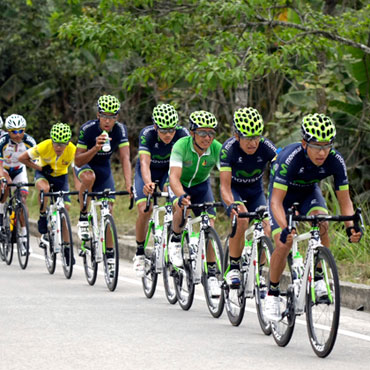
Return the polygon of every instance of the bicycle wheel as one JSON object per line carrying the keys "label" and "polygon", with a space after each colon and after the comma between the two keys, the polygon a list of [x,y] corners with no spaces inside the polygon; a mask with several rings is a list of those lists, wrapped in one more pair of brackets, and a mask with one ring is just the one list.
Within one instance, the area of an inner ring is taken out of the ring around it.
{"label": "bicycle wheel", "polygon": [[[97,241],[93,232],[92,233],[92,237],[87,242],[83,241],[81,246],[83,261],[84,270],[87,282],[91,286],[95,284],[97,276],[98,266],[96,259],[96,249]],[[91,225],[91,229],[93,230],[93,225]]]}
{"label": "bicycle wheel", "polygon": [[13,228],[14,226],[12,225],[10,220],[15,218],[11,215],[13,214],[13,210],[6,205],[3,207],[6,209],[6,213],[4,216],[4,231],[2,245],[3,243],[3,249],[4,259],[7,265],[9,265],[12,263],[13,255],[13,242],[12,244]]}
{"label": "bicycle wheel", "polygon": [[338,274],[336,264],[333,256],[330,250],[325,247],[320,247],[315,251],[314,264],[314,272],[319,267],[323,272],[323,281],[326,287],[326,293],[322,293],[320,298],[315,292],[315,283],[312,279],[308,285],[306,299],[306,316],[307,328],[310,341],[312,347],[317,356],[322,357],[328,356],[332,350],[336,340],[339,322],[340,310],[340,290]]}
{"label": "bicycle wheel", "polygon": [[255,301],[258,319],[262,330],[266,335],[271,335],[271,326],[270,322],[266,319],[264,314],[265,308],[265,298],[267,294],[268,287],[267,289],[268,274],[270,263],[271,255],[273,251],[273,246],[271,241],[268,237],[264,236],[260,238],[260,239],[257,245],[257,249],[258,263],[256,266],[257,271],[255,277]]}
{"label": "bicycle wheel", "polygon": [[280,321],[276,322],[271,322],[271,330],[275,341],[278,345],[282,347],[286,346],[289,342],[293,334],[295,323],[294,301],[295,299],[294,289],[291,269],[292,263],[292,254],[290,253],[288,257],[287,266],[286,270],[283,274],[280,281],[280,312],[283,313],[283,317]]}
{"label": "bicycle wheel", "polygon": [[64,209],[60,209],[59,212],[60,221],[61,229],[61,255],[63,270],[64,274],[67,279],[71,278],[73,271],[74,255],[73,246],[72,231],[69,217],[68,212]]}
{"label": "bicycle wheel", "polygon": [[[29,227],[27,210],[24,204],[20,203],[16,209],[16,217],[15,221],[16,231],[16,238],[18,255],[18,259],[21,269],[25,269],[27,266],[29,258]],[[25,233],[26,234],[22,233],[22,228],[20,220],[22,216],[24,221]]]}
{"label": "bicycle wheel", "polygon": [[[239,326],[242,321],[244,316],[246,300],[244,290],[245,282],[244,284],[245,272],[242,275],[242,280],[239,289],[231,289],[224,281],[224,299],[226,311],[230,322],[233,326]],[[225,244],[225,253],[223,263],[223,270],[225,274],[229,267],[229,237],[228,237]]]}
{"label": "bicycle wheel", "polygon": [[[110,291],[114,291],[117,285],[119,273],[119,250],[117,233],[114,221],[113,216],[109,214],[104,217],[104,240],[105,250],[103,254],[104,270],[105,279],[107,286]],[[112,244],[112,248],[109,248],[109,254],[107,254],[108,249],[106,244],[111,240]]]}
{"label": "bicycle wheel", "polygon": [[184,310],[189,310],[192,305],[195,291],[195,287],[193,281],[193,273],[190,256],[190,250],[188,234],[184,239],[183,252],[183,267],[172,267],[175,269],[174,276],[174,283],[176,294],[180,307]]}
{"label": "bicycle wheel", "polygon": [[174,283],[174,279],[172,278],[174,274],[174,268],[173,270],[172,265],[169,261],[168,250],[168,246],[170,234],[171,227],[169,224],[165,235],[166,245],[164,249],[163,258],[164,259],[163,264],[163,280],[166,298],[170,304],[175,304],[177,301],[177,297]]}
{"label": "bicycle wheel", "polygon": [[[51,223],[50,214],[48,211],[47,219],[48,231],[46,235],[45,246],[44,250],[45,262],[47,269],[50,274],[54,274],[56,266],[56,254],[54,251],[54,239],[53,234],[51,228]],[[40,242],[43,243],[43,241]]]}
{"label": "bicycle wheel", "polygon": [[147,298],[152,298],[155,292],[157,283],[158,274],[156,271],[156,253],[154,237],[155,237],[154,230],[154,223],[148,231],[150,233],[148,243],[145,247],[144,254],[145,252],[145,274],[143,278],[142,277],[142,282],[144,293]]}
{"label": "bicycle wheel", "polygon": [[[224,296],[222,293],[221,287],[223,283],[223,272],[222,268],[223,260],[223,251],[221,242],[217,233],[214,228],[210,227],[206,234],[206,249],[211,247],[215,255],[216,269],[212,274],[210,277],[210,272],[206,273],[204,265],[202,271],[202,279],[203,285],[207,306],[211,314],[215,318],[220,317],[223,311],[224,307]],[[210,288],[208,279],[213,277],[213,274],[217,281],[219,287],[219,291],[212,291]]]}

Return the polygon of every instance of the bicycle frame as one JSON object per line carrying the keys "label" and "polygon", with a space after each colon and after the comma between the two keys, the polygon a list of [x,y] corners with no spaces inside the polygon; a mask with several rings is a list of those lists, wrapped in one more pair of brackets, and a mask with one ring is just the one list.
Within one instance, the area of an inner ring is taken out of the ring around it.
{"label": "bicycle frame", "polygon": [[[243,249],[243,254],[247,263],[246,265],[242,264],[241,271],[245,273],[247,283],[245,287],[245,297],[250,298],[254,298],[254,292],[255,280],[259,285],[260,281],[259,272],[256,266],[259,266],[258,256],[257,251],[257,247],[258,243],[262,236],[265,236],[263,228],[262,221],[259,221],[252,225],[248,228],[245,233],[245,240],[249,240],[252,235],[252,246],[245,245]],[[253,276],[256,276],[254,281]]]}
{"label": "bicycle frame", "polygon": [[[171,224],[172,220],[172,206],[170,202],[166,200],[166,204],[162,206],[158,206],[157,201],[157,196],[165,197],[168,198],[168,192],[158,192],[154,198],[153,212],[148,225],[148,230],[144,246],[145,249],[149,242],[151,232],[154,232],[154,246],[156,255],[155,256],[156,261],[155,266],[155,272],[160,274],[163,270],[163,265],[164,261],[163,256],[166,245],[167,237],[167,229],[168,231],[167,225]],[[163,225],[160,224],[160,214],[164,212],[164,218]],[[150,197],[148,201],[150,203]],[[146,209],[149,209],[148,205]]]}
{"label": "bicycle frame", "polygon": [[[105,199],[98,200],[92,199],[90,205],[89,220],[93,219],[92,220],[93,227],[92,230],[94,236],[93,241],[94,239],[94,246],[96,253],[96,262],[101,262],[103,259],[103,252],[105,253],[104,223],[104,219],[106,215],[110,214],[109,210],[108,199],[104,198]],[[97,208],[101,209],[100,210],[100,218],[99,220]],[[85,243],[83,240],[82,247],[83,247]]]}

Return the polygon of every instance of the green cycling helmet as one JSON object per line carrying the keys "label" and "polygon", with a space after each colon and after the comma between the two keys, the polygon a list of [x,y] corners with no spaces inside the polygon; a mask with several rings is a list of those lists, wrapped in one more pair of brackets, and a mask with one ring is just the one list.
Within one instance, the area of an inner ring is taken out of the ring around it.
{"label": "green cycling helmet", "polygon": [[114,114],[114,115],[118,113],[120,109],[120,104],[119,100],[115,97],[111,95],[102,95],[98,100],[97,104],[98,112],[103,113],[109,113]]}
{"label": "green cycling helmet", "polygon": [[235,111],[234,114],[233,121],[235,129],[238,134],[243,137],[257,136],[262,135],[263,130],[264,126],[262,117],[257,110],[251,107],[241,108]]}
{"label": "green cycling helmet", "polygon": [[198,128],[211,128],[216,129],[218,123],[215,116],[211,113],[206,111],[200,110],[202,111],[196,111],[190,114],[190,130],[194,131]]}
{"label": "green cycling helmet", "polygon": [[307,142],[313,141],[318,142],[328,142],[332,143],[334,140],[336,135],[336,131],[335,127],[333,123],[329,117],[322,114],[310,114],[303,117],[301,128],[303,139]]}
{"label": "green cycling helmet", "polygon": [[161,104],[156,106],[153,110],[152,119],[154,124],[155,124],[160,128],[162,129],[173,128],[178,124],[178,115],[176,111],[172,105],[166,104]]}
{"label": "green cycling helmet", "polygon": [[53,142],[58,143],[68,143],[71,138],[72,134],[71,130],[68,124],[62,123],[57,123],[52,126],[50,133],[50,136]]}

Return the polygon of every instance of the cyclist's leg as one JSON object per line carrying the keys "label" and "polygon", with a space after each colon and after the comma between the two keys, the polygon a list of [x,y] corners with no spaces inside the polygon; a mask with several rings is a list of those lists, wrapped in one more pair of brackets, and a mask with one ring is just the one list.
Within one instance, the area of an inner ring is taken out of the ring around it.
{"label": "cyclist's leg", "polygon": [[[3,226],[4,214],[4,205],[8,197],[9,193],[9,189],[10,188],[6,187],[3,198],[0,203],[0,228],[4,227]],[[8,184],[9,183],[11,182],[11,179],[8,173],[4,168],[3,170],[4,176]],[[5,184],[1,186],[6,186]]]}
{"label": "cyclist's leg", "polygon": [[[320,188],[316,183],[314,187],[311,194],[308,195],[304,202],[302,202],[299,210],[301,214],[311,215],[322,214],[328,214],[328,211],[326,203]],[[319,226],[320,226],[320,235],[321,241],[324,246],[329,247],[330,245],[328,230],[329,228],[329,222],[321,222]]]}
{"label": "cyclist's leg", "polygon": [[[21,172],[16,174],[13,178],[12,176],[12,182],[16,184],[21,183],[28,183],[28,178],[26,170],[26,168],[24,165]],[[21,200],[25,207],[27,212],[28,212],[28,210],[26,202],[28,195],[28,188],[29,187],[25,186],[21,188]],[[25,223],[23,213],[20,218],[20,220],[22,228],[22,236],[26,232],[25,227]]]}
{"label": "cyclist's leg", "polygon": [[[43,175],[41,171],[36,170],[35,173],[35,184],[36,188],[38,191],[39,195],[38,200],[41,207],[41,205],[40,194],[41,190],[46,193],[50,191],[50,186],[49,181],[52,180],[50,176]],[[38,231],[42,234],[46,234],[47,232],[47,227],[46,210],[48,202],[48,197],[44,197],[44,204],[42,209],[40,209],[40,214],[38,222]]]}
{"label": "cyclist's leg", "polygon": [[[230,238],[228,242],[229,248],[229,260],[228,267],[226,271],[226,278],[228,285],[232,288],[239,288],[241,279],[240,270],[241,261],[241,257],[243,249],[245,236],[245,232],[248,227],[248,219],[244,219],[240,218],[242,219],[238,219],[236,231],[234,237]],[[234,203],[238,204],[238,208],[239,212],[246,212],[247,210],[243,202],[242,190],[235,187],[231,187],[231,191],[234,199]],[[227,209],[226,203],[222,200],[225,209]]]}

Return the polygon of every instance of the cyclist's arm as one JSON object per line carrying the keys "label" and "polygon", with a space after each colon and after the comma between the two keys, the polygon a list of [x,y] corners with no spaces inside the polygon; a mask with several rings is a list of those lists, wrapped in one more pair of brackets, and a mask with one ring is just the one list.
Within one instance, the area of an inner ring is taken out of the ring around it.
{"label": "cyclist's arm", "polygon": [[5,174],[3,166],[3,161],[0,161],[0,178],[4,178],[5,176]]}
{"label": "cyclist's arm", "polygon": [[234,203],[234,198],[231,189],[231,185],[232,175],[231,171],[221,171],[220,174],[221,195],[221,196],[223,200],[226,204],[228,206]]}
{"label": "cyclist's arm", "polygon": [[32,168],[39,171],[42,171],[42,167],[38,165],[34,162],[32,160],[30,156],[29,155],[28,151],[26,151],[22,153],[18,158],[19,161],[24,164],[28,167]]}
{"label": "cyclist's arm", "polygon": [[287,193],[284,189],[273,188],[271,198],[270,205],[271,203],[271,211],[276,221],[282,230],[286,228],[287,226],[286,214],[283,205],[283,201]]}
{"label": "cyclist's arm", "polygon": [[181,178],[182,172],[182,168],[180,167],[170,167],[170,177],[169,175],[170,185],[171,189],[176,196],[179,197],[185,193],[185,192],[182,185],[180,180]]}
{"label": "cyclist's arm", "polygon": [[126,191],[130,192],[131,194],[131,188],[132,184],[131,175],[132,170],[131,169],[130,154],[129,145],[126,145],[119,148],[119,152],[120,160],[124,177],[125,179]]}
{"label": "cyclist's arm", "polygon": [[[353,205],[351,199],[350,200],[349,190],[339,190],[335,192],[338,200],[342,216],[343,215],[353,215],[354,213]],[[348,227],[353,226],[353,222],[351,221],[346,221],[345,223],[346,227]]]}
{"label": "cyclist's arm", "polygon": [[144,184],[144,193],[148,194],[150,190],[153,190],[153,183],[151,177],[151,173],[150,168],[151,158],[149,154],[144,153],[140,153],[139,155],[140,161],[140,166],[141,174]]}
{"label": "cyclist's arm", "polygon": [[74,161],[77,167],[80,167],[90,162],[92,159],[101,149],[106,140],[106,138],[105,134],[102,134],[97,137],[96,138],[96,142],[94,146],[92,148],[88,149],[85,147],[78,146],[76,150]]}

